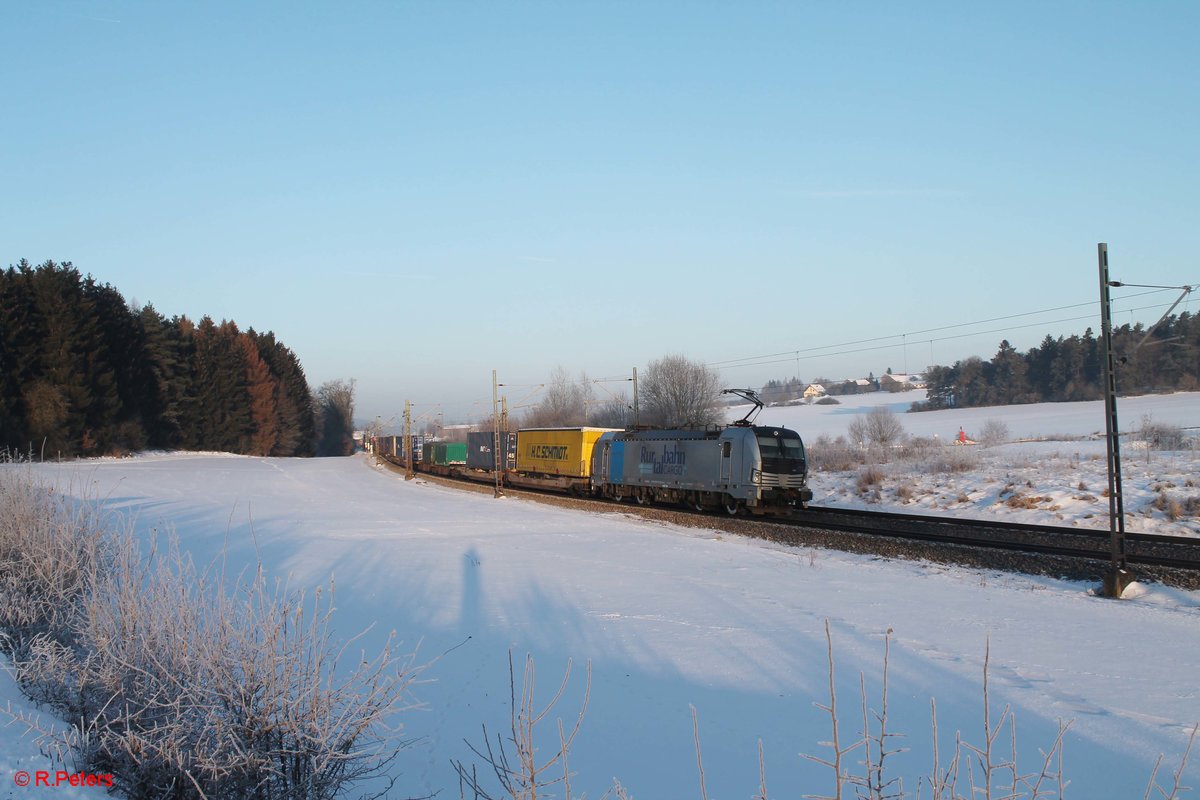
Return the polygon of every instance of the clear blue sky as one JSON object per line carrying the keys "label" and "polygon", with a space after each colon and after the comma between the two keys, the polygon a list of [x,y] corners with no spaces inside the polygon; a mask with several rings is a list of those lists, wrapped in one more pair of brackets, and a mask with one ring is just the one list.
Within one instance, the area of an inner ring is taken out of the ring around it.
{"label": "clear blue sky", "polygon": [[[772,377],[852,377],[994,354],[1001,337],[1026,350],[1046,334],[1098,329],[1096,242],[1108,241],[1114,279],[1153,284],[1200,283],[1200,3],[1174,3],[250,2],[175,3],[146,0],[44,0],[0,3],[5,58],[0,73],[0,262],[65,260],[167,315],[211,316],[275,333],[297,352],[312,383],[354,377],[360,415],[391,417],[408,398],[424,407],[441,402],[448,421],[490,411],[492,368],[509,384],[538,384],[557,364],[601,379],[673,352],[717,365],[727,385],[757,385]],[[1158,318],[1175,293],[1117,300],[1117,322]],[[878,350],[821,356],[814,348],[905,333]],[[933,333],[919,331],[1079,303],[1087,307]],[[738,367],[727,362],[776,352],[778,363]]]}

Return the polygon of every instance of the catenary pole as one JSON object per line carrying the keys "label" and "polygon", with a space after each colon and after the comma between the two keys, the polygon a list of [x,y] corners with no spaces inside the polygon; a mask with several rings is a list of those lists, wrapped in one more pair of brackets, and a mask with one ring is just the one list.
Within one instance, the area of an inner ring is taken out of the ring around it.
{"label": "catenary pole", "polygon": [[1097,247],[1101,298],[1101,322],[1104,357],[1102,361],[1102,379],[1104,384],[1105,402],[1111,556],[1110,568],[1104,583],[1104,594],[1109,597],[1118,598],[1132,579],[1127,568],[1125,534],[1125,524],[1123,503],[1115,372],[1115,357],[1113,352],[1109,269],[1107,243],[1099,243]]}
{"label": "catenary pole", "polygon": [[498,498],[503,496],[502,485],[502,471],[505,465],[506,457],[501,454],[500,418],[499,413],[497,372],[494,368],[492,376],[493,390],[493,467],[495,483],[494,488],[494,497]]}
{"label": "catenary pole", "polygon": [[404,426],[403,445],[405,453],[405,479],[409,480],[413,479],[414,475],[412,459],[412,431],[411,406],[410,401],[406,400],[404,411]]}

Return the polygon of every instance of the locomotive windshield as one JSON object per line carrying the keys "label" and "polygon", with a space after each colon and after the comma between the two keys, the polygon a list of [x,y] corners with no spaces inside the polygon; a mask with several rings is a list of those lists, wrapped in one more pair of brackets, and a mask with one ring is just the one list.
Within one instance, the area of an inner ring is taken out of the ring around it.
{"label": "locomotive windshield", "polygon": [[805,456],[804,446],[798,434],[785,429],[760,429],[755,431],[762,459],[775,459],[804,460]]}
{"label": "locomotive windshield", "polygon": [[784,475],[804,475],[807,471],[806,456],[803,442],[797,432],[784,428],[754,426],[754,430],[762,461],[762,472]]}

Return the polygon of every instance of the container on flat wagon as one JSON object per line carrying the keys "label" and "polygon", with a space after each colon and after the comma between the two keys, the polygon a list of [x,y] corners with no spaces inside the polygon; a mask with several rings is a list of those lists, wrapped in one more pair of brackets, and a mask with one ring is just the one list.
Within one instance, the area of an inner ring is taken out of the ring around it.
{"label": "container on flat wagon", "polygon": [[426,442],[422,447],[422,461],[433,465],[444,466],[459,464],[465,464],[467,453],[467,443],[439,442]]}
{"label": "container on flat wagon", "polygon": [[588,427],[521,429],[517,434],[517,447],[516,468],[518,472],[537,475],[564,476],[586,478],[590,473],[592,450],[599,437],[612,429]]}
{"label": "container on flat wagon", "polygon": [[[493,451],[495,444],[495,433],[491,431],[485,432],[468,432],[466,463],[469,468],[490,471],[496,467]],[[500,452],[505,453],[508,457],[501,465],[501,469],[511,469],[515,466],[516,446],[516,435],[512,433],[500,433]]]}

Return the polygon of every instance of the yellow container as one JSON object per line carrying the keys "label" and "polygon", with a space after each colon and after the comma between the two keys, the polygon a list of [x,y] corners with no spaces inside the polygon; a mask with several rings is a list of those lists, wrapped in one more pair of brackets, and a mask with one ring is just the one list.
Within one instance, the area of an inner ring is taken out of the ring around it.
{"label": "yellow container", "polygon": [[517,450],[516,471],[523,473],[587,478],[590,472],[592,450],[597,439],[604,433],[613,429],[586,427],[569,428],[544,428],[519,430],[517,434]]}

